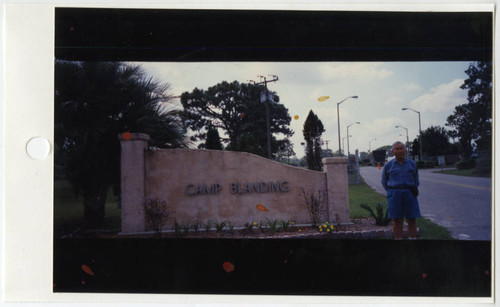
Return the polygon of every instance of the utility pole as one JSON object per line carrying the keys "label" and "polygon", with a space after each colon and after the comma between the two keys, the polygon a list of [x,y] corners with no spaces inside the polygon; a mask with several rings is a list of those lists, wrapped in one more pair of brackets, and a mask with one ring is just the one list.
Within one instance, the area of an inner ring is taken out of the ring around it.
{"label": "utility pole", "polygon": [[324,142],[326,145],[326,149],[328,152],[328,142],[329,144],[330,140],[325,140]]}
{"label": "utility pole", "polygon": [[275,82],[278,81],[278,76],[274,75],[272,75],[273,79],[271,80],[267,80],[266,77],[262,76],[257,76],[261,79],[265,80],[257,83],[254,81],[250,80],[248,81],[253,82],[254,85],[259,85],[264,84],[265,86],[265,98],[266,116],[267,136],[268,158],[272,160],[271,143],[270,122],[270,110],[268,94],[267,83]]}

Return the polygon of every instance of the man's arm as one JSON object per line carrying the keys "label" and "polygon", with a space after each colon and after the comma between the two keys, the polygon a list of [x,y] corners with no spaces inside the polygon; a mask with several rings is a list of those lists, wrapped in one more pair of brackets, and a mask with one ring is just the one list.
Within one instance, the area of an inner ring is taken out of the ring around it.
{"label": "man's arm", "polygon": [[388,189],[387,183],[388,177],[387,179],[387,174],[386,172],[388,163],[387,162],[384,166],[383,170],[382,171],[382,179],[381,181],[382,185],[387,192]]}
{"label": "man's arm", "polygon": [[415,178],[415,183],[418,188],[419,184],[419,177],[418,168],[415,162],[415,168],[416,170],[415,175],[416,173]]}

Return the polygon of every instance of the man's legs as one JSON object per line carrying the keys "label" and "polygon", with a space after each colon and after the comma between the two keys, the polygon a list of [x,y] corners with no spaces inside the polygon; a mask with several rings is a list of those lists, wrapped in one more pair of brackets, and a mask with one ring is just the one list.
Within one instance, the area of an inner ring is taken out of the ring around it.
{"label": "man's legs", "polygon": [[399,240],[401,240],[403,236],[403,218],[396,218],[394,219],[393,228],[393,233],[394,239]]}
{"label": "man's legs", "polygon": [[408,227],[408,235],[409,239],[416,239],[417,234],[417,230],[416,219],[407,219]]}

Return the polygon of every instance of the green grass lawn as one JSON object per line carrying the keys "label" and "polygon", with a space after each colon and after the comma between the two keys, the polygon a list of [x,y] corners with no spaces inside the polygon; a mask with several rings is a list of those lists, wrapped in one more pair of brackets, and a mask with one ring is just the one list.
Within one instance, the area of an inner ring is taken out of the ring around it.
{"label": "green grass lawn", "polygon": [[444,174],[457,175],[461,176],[480,177],[486,177],[491,178],[491,174],[483,174],[479,173],[476,169],[454,169],[450,170],[443,170],[435,171],[432,173]]}
{"label": "green grass lawn", "polygon": [[[76,198],[71,186],[70,183],[64,180],[56,180],[54,183],[54,234],[56,238],[72,233],[77,230],[92,230],[83,223],[83,198],[80,194],[78,198]],[[116,230],[121,228],[121,211],[118,207],[118,198],[114,196],[110,188],[108,192],[107,199],[105,205],[105,219],[99,229],[110,230]]]}
{"label": "green grass lawn", "polygon": [[[385,210],[387,210],[387,204],[385,195],[380,194],[367,185],[361,177],[360,185],[349,185],[350,219],[361,218],[367,218],[371,217],[368,211],[360,207],[361,204],[367,204],[375,211],[376,204],[380,202],[384,205]],[[423,217],[417,219],[417,225],[420,230],[420,239],[444,239],[448,240],[453,239],[447,229],[438,225]]]}

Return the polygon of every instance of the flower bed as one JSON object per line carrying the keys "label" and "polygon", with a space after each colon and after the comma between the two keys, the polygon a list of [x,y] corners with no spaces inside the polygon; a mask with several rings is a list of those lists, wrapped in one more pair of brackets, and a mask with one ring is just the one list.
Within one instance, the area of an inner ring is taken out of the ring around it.
{"label": "flower bed", "polygon": [[[348,239],[367,239],[392,238],[392,224],[385,226],[376,226],[373,218],[353,219],[351,224],[339,225],[323,223],[317,227],[297,225],[290,227],[285,231],[271,231],[269,228],[237,229],[230,230],[226,229],[218,231],[214,230],[207,231],[202,229],[177,232],[173,230],[163,231],[159,237],[164,238],[214,239],[260,239],[315,238]],[[91,231],[76,233],[70,236],[65,236],[65,238],[118,238],[122,239],[127,238],[150,238],[154,237],[154,233],[150,232],[122,235],[117,231],[111,232]]]}

